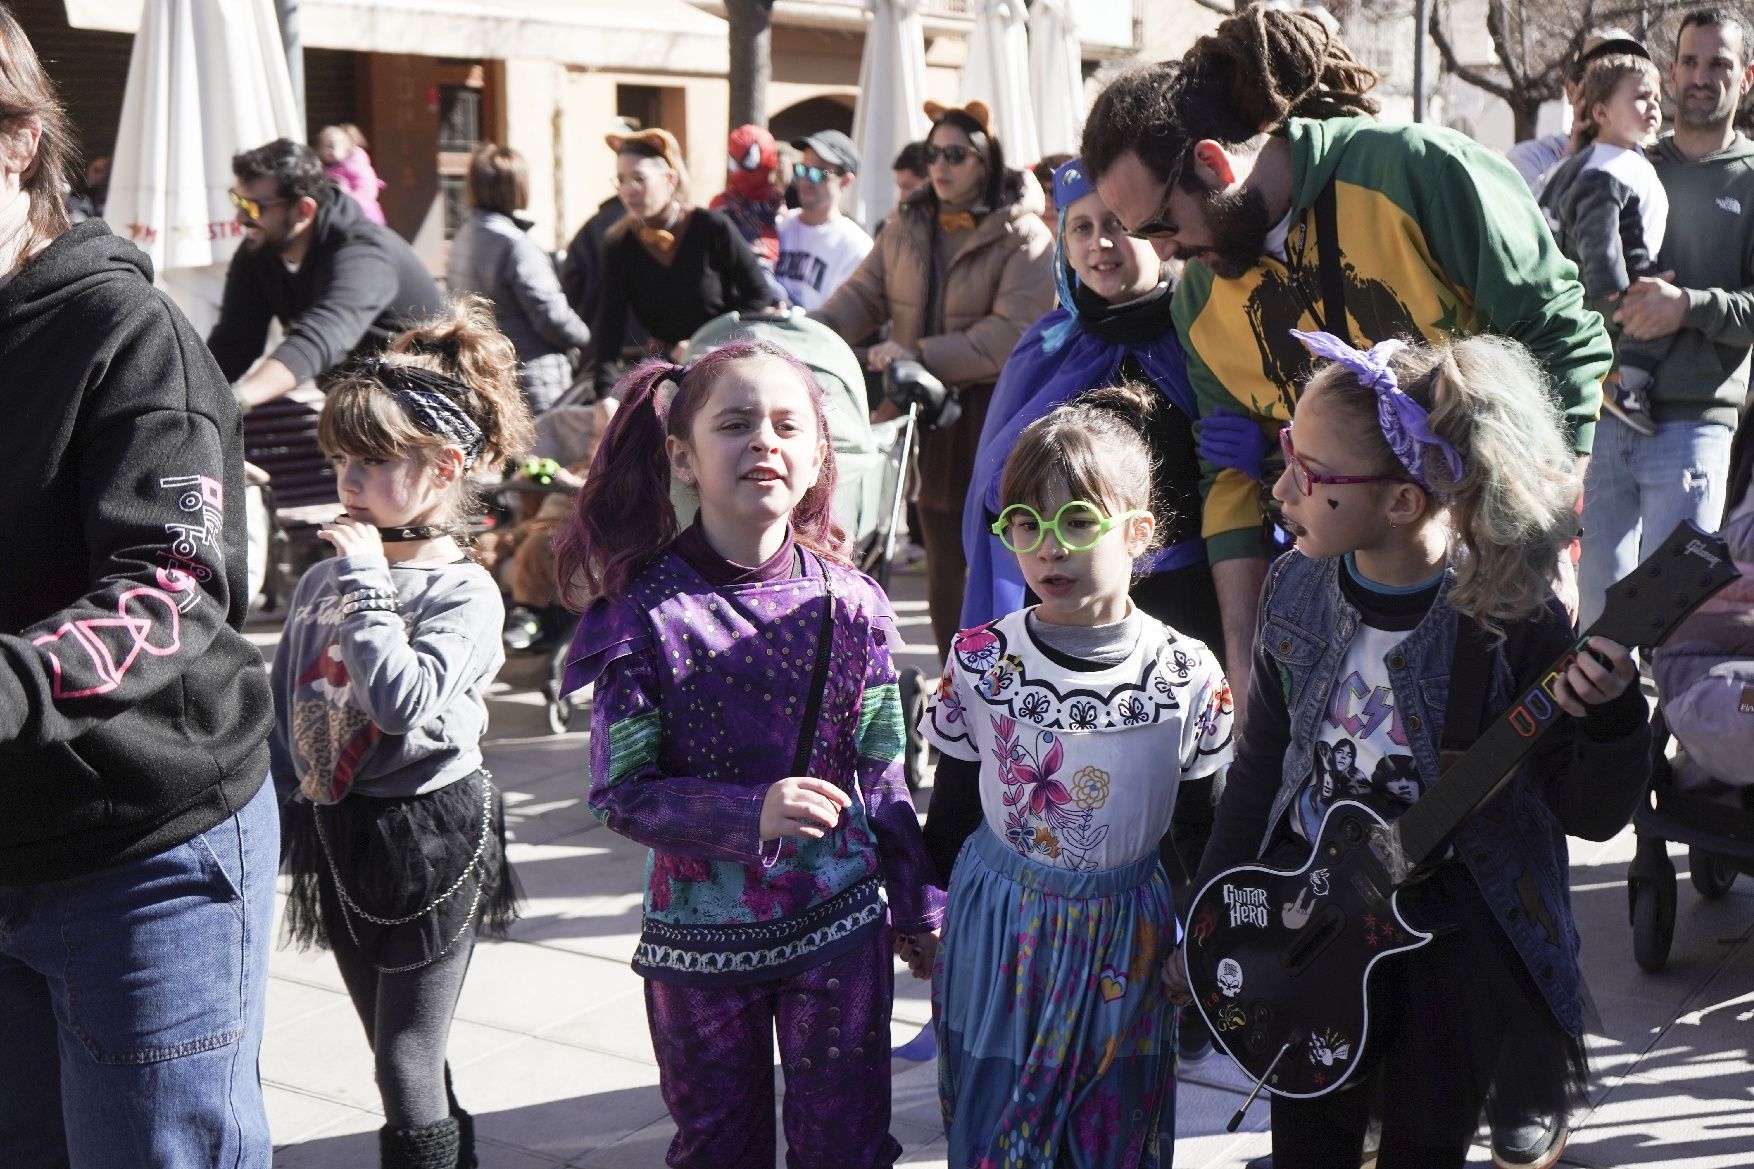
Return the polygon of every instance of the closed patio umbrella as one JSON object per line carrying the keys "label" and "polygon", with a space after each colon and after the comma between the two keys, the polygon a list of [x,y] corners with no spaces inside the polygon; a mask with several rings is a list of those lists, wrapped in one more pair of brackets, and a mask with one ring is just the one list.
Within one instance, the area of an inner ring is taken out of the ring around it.
{"label": "closed patio umbrella", "polygon": [[992,113],[993,129],[1003,146],[1009,164],[1028,168],[1042,156],[1030,94],[1027,16],[1023,0],[972,0],[971,7],[975,20],[961,81],[960,99],[964,104],[976,98],[987,103]]}
{"label": "closed patio umbrella", "polygon": [[888,166],[904,145],[924,137],[929,128],[923,110],[927,92],[924,34],[920,14],[921,0],[865,0],[872,19],[866,30],[852,136],[860,155],[862,172],[852,193],[851,217],[873,232],[895,205],[895,192]]}
{"label": "closed patio umbrella", "polygon": [[242,240],[228,195],[233,183],[231,155],[282,137],[305,138],[270,0],[147,0],[133,46],[105,216],[115,232],[128,237],[149,254],[163,285],[203,334],[212,322],[226,265]]}
{"label": "closed patio umbrella", "polygon": [[1078,154],[1085,107],[1080,48],[1072,0],[1034,0],[1029,17],[1029,83],[1039,136],[1039,146],[1042,157],[1057,153]]}

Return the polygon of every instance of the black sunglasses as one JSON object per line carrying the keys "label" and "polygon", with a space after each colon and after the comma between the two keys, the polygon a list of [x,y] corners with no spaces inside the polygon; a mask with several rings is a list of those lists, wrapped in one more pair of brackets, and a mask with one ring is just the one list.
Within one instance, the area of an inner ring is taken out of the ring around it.
{"label": "black sunglasses", "polygon": [[1130,237],[1146,241],[1176,236],[1180,229],[1167,215],[1169,202],[1185,169],[1188,153],[1184,150],[1164,188],[1163,198],[1152,218],[1125,233]]}
{"label": "black sunglasses", "polygon": [[1179,228],[1167,215],[1169,198],[1174,189],[1174,180],[1166,187],[1163,201],[1152,218],[1132,229],[1127,230],[1126,234],[1132,238],[1145,241],[1173,237],[1179,234]]}
{"label": "black sunglasses", "polygon": [[953,166],[960,166],[976,153],[972,147],[958,144],[946,146],[927,145],[922,152],[927,166],[934,165],[942,158]]}
{"label": "black sunglasses", "polygon": [[811,166],[801,163],[793,163],[792,172],[795,179],[807,180],[813,183],[821,183],[830,177],[840,177],[847,173],[844,169],[832,166]]}

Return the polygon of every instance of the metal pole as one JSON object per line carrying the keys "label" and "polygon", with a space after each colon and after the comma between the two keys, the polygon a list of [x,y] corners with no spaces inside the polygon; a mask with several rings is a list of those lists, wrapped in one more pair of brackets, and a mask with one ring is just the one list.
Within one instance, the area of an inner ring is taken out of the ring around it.
{"label": "metal pole", "polygon": [[1412,77],[1413,81],[1412,112],[1413,122],[1424,122],[1426,113],[1425,104],[1425,52],[1428,18],[1428,0],[1414,0],[1414,25],[1415,37],[1413,55]]}
{"label": "metal pole", "polygon": [[304,76],[302,40],[299,28],[298,0],[275,0],[276,14],[286,57],[293,94],[301,123],[305,120],[306,102]]}

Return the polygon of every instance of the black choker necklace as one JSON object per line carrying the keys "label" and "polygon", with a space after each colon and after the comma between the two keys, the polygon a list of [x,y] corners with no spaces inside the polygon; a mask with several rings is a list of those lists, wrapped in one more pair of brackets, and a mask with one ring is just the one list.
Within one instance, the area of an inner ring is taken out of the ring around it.
{"label": "black choker necklace", "polygon": [[402,542],[428,540],[451,535],[450,529],[441,525],[418,525],[398,527],[376,527],[381,539],[390,542]]}

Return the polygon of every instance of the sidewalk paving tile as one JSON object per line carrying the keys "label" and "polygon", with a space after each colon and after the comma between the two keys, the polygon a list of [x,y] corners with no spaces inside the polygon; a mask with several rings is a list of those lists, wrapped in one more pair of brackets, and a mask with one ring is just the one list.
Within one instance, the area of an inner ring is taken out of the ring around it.
{"label": "sidewalk paving tile", "polygon": [[[509,662],[488,699],[492,722],[485,755],[506,795],[511,854],[528,900],[509,940],[480,943],[460,1002],[449,1050],[461,1099],[478,1117],[486,1169],[655,1169],[675,1131],[659,1098],[640,981],[627,965],[638,936],[646,850],[598,825],[586,806],[587,734],[549,735],[540,695],[541,659]],[[1624,877],[1636,843],[1630,829],[1605,842],[1571,841],[1573,901],[1583,942],[1583,966],[1601,1016],[1603,1035],[1591,1037],[1593,1110],[1580,1113],[1563,1163],[1576,1169],[1724,1169],[1754,1165],[1754,880],[1744,878],[1722,901],[1704,902],[1688,884],[1686,850],[1671,847],[1680,882],[1675,940],[1667,969],[1648,975],[1633,962]],[[275,949],[270,962],[269,1029],[261,1062],[280,1169],[322,1169],[375,1164],[379,1104],[364,1038],[329,954]],[[1224,1131],[1248,1084],[1233,1062],[1217,1054],[1184,1070],[1178,1088],[1176,1169],[1234,1169],[1268,1151],[1268,1107],[1258,1100],[1235,1135]],[[942,1167],[947,1157],[938,1114],[935,1064],[892,1062],[893,1124],[908,1166]],[[897,607],[909,646],[896,655],[899,665],[937,673],[922,601],[923,577],[896,577]],[[905,1043],[930,1018],[929,989],[898,968],[892,1042]],[[1468,1164],[1489,1165],[1487,1151],[1477,1144]]]}
{"label": "sidewalk paving tile", "polygon": [[[331,1135],[374,1131],[383,1123],[381,1113],[356,1108],[265,1080],[263,1091],[273,1138],[277,1146],[295,1146]],[[276,1153],[276,1165],[280,1164],[281,1155]]]}
{"label": "sidewalk paving tile", "polygon": [[485,1138],[562,1162],[573,1161],[668,1116],[656,1090],[657,1070],[653,1065],[528,1036],[494,1054],[455,1069],[458,1096],[475,1115],[478,1132]]}

